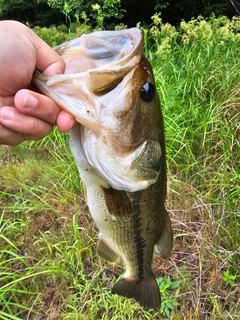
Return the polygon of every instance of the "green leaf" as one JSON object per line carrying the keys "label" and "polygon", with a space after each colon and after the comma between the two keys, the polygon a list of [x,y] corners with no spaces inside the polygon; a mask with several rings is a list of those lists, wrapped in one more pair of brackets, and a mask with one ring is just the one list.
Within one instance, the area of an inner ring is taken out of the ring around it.
{"label": "green leaf", "polygon": [[179,287],[182,282],[182,280],[179,280],[172,282],[171,287],[174,289],[178,287]]}

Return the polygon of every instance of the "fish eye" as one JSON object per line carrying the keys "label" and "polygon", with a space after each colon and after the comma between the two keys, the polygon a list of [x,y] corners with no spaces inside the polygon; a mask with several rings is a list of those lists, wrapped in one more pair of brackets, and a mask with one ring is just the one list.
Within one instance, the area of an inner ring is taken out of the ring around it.
{"label": "fish eye", "polygon": [[153,98],[155,94],[155,87],[152,83],[148,82],[146,82],[142,87],[140,93],[141,98],[143,101],[150,102]]}

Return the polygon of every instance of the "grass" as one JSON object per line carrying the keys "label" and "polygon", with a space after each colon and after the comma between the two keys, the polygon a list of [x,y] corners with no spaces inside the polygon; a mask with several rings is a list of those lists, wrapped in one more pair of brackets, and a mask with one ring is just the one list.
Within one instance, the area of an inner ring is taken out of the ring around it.
{"label": "grass", "polygon": [[144,30],[147,40],[146,53],[152,63],[165,117],[168,171],[168,188],[167,207],[170,213],[174,231],[174,247],[170,261],[164,261],[155,253],[153,261],[153,270],[158,279],[163,301],[160,312],[143,311],[134,301],[110,294],[110,289],[123,270],[121,265],[112,266],[105,263],[96,254],[95,245],[98,232],[85,206],[80,180],[67,143],[67,135],[61,134],[55,129],[49,136],[39,142],[25,143],[17,147],[0,146],[0,319],[151,319],[198,320],[240,319],[240,269],[240,234],[240,173],[240,107],[239,18],[230,21],[226,18],[195,19],[187,24],[183,22],[178,31],[171,26],[162,24],[160,16],[156,14],[151,30]]}

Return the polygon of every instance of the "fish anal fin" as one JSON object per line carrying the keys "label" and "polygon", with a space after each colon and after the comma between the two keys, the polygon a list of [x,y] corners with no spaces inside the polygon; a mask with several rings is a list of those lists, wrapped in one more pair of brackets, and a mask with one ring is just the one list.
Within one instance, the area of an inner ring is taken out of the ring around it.
{"label": "fish anal fin", "polygon": [[165,223],[162,234],[156,244],[158,250],[162,257],[166,259],[169,258],[173,245],[173,235],[170,218],[169,217],[167,211],[165,217]]}
{"label": "fish anal fin", "polygon": [[134,298],[144,309],[159,309],[161,305],[161,301],[160,290],[155,278],[153,274],[147,279],[141,281],[137,279],[130,280],[124,277],[117,282],[112,289],[112,294],[116,294],[130,298]]}
{"label": "fish anal fin", "polygon": [[119,261],[119,257],[107,244],[104,240],[100,238],[97,243],[97,252],[101,258],[105,260],[110,263],[117,263]]}

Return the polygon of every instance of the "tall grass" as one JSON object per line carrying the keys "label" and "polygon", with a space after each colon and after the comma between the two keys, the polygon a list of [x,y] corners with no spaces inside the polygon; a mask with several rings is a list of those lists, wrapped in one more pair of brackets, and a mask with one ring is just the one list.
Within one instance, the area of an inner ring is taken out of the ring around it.
{"label": "tall grass", "polygon": [[[147,52],[152,62],[165,116],[166,141],[167,145],[170,193],[170,202],[177,198],[170,206],[174,211],[174,218],[178,230],[180,223],[185,223],[185,232],[199,238],[191,252],[198,255],[198,274],[212,268],[211,272],[216,274],[220,279],[226,269],[230,269],[236,284],[232,288],[234,296],[240,293],[236,286],[239,281],[239,249],[240,239],[239,235],[240,217],[239,205],[240,201],[240,182],[239,178],[240,166],[240,73],[239,50],[240,38],[239,33],[240,21],[237,17],[230,21],[225,16],[217,19],[213,16],[208,20],[204,20],[200,17],[188,23],[183,22],[178,30],[169,25],[163,25],[159,15],[154,15],[154,24],[150,30],[145,33],[146,38],[150,36],[149,46]],[[218,316],[210,313],[204,309],[201,302],[195,318],[206,317],[205,311],[211,319],[220,317],[220,310],[226,318],[231,299],[238,302],[237,297],[230,299],[231,293],[223,294],[218,286],[218,279],[213,286],[215,275],[211,274],[210,279],[212,292],[207,294],[216,296],[217,301],[226,300],[218,312]],[[200,292],[206,294],[205,283],[207,279],[198,284]],[[181,246],[190,244],[185,242],[180,229]],[[218,267],[215,271],[211,264],[216,258]],[[236,303],[236,309],[239,316],[239,302]],[[204,305],[213,303],[206,298]],[[181,201],[183,209],[178,211]],[[174,233],[178,238],[178,232]]]}
{"label": "tall grass", "polygon": [[[239,284],[240,238],[239,234],[240,220],[239,206],[240,202],[240,55],[240,18],[235,18],[231,21],[225,17],[204,19],[200,17],[187,23],[183,22],[178,29],[162,22],[160,15],[154,15],[152,27],[144,30],[146,42],[145,51],[152,64],[165,119],[168,173],[168,194],[167,203],[174,229],[174,248],[170,261],[163,261],[158,255],[154,256],[153,269],[159,280],[164,306],[159,312],[145,312],[134,301],[109,294],[111,286],[122,272],[122,266],[109,266],[96,256],[95,247],[97,231],[85,207],[79,176],[68,147],[67,136],[59,133],[56,129],[47,137],[39,142],[29,143],[13,148],[1,146],[0,154],[0,319],[160,319],[168,317],[172,319],[240,319]],[[52,46],[82,32],[79,26],[76,34],[72,26],[72,34],[64,33],[62,29],[37,30]]]}
{"label": "tall grass", "polygon": [[[169,169],[194,187],[203,201],[211,203],[212,210],[216,212],[215,216],[224,228],[217,228],[221,232],[226,233],[225,227],[230,228],[231,244],[224,236],[220,241],[227,248],[231,247],[233,251],[237,250],[239,242],[238,230],[239,226],[239,218],[240,182],[239,178],[240,160],[240,124],[239,120],[240,110],[240,70],[239,53],[240,37],[239,30],[240,26],[238,18],[230,22],[226,17],[217,18],[212,17],[208,22],[200,17],[188,23],[182,22],[178,33],[167,25],[156,30],[154,25],[149,33],[153,33],[156,40],[152,50],[148,50],[153,66],[165,116],[166,133]],[[169,30],[168,46],[161,46],[164,29]],[[161,20],[158,16],[158,23],[161,24]]]}

